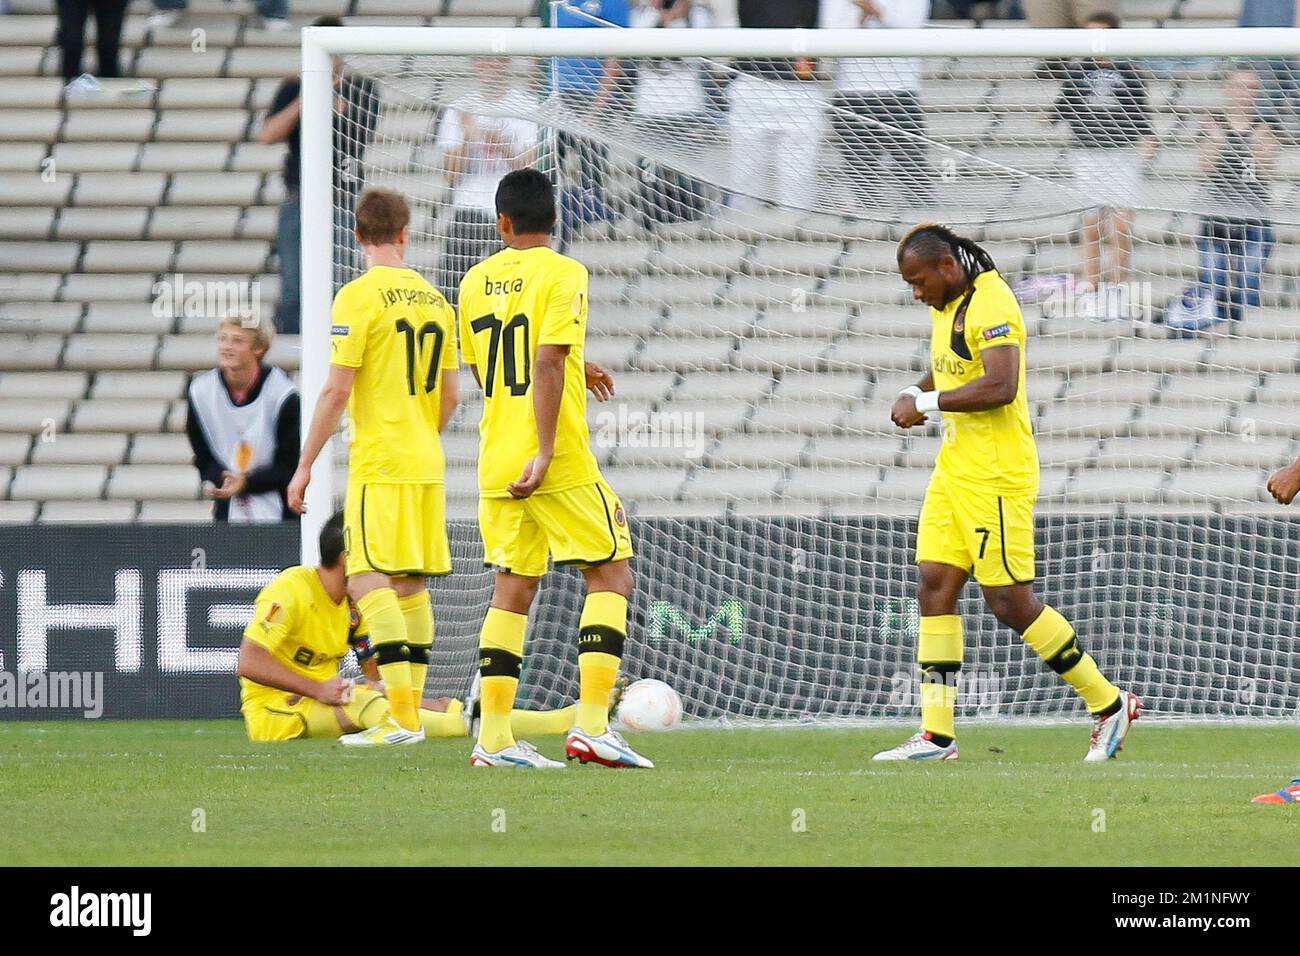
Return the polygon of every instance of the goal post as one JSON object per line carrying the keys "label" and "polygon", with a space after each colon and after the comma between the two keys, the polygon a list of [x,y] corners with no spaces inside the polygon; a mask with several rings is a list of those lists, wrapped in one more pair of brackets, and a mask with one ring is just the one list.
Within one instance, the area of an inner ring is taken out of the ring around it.
{"label": "goal post", "polygon": [[[887,421],[891,397],[927,368],[930,319],[896,273],[894,243],[913,224],[937,219],[984,244],[1020,298],[1029,335],[1026,387],[1044,470],[1037,531],[1040,591],[1066,613],[1109,675],[1143,694],[1154,717],[1280,720],[1300,713],[1300,657],[1290,616],[1300,532],[1262,490],[1267,474],[1298,454],[1300,372],[1300,87],[1290,66],[1300,55],[1300,29],[961,30],[531,29],[344,27],[302,31],[302,391],[304,432],[328,372],[330,301],[349,269],[338,166],[351,163],[364,184],[393,186],[413,199],[410,264],[450,295],[467,259],[495,251],[484,185],[490,172],[529,162],[552,174],[562,206],[558,244],[592,274],[588,356],[612,369],[619,392],[609,405],[588,404],[596,457],[631,512],[638,550],[628,671],[672,683],[693,718],[909,720],[917,705],[912,667],[917,624],[910,546],[930,465],[942,439],[937,422],[906,435]],[[432,589],[438,626],[430,691],[457,694],[468,684],[478,626],[490,589],[474,527],[476,391],[466,376],[462,407],[445,436],[455,573]],[[1069,690],[983,610],[972,589],[963,606],[968,621],[962,716],[1040,720],[1083,715]],[[581,583],[568,571],[549,577],[530,627],[523,696],[531,706],[562,706],[577,689],[573,645]],[[347,477],[337,436],[315,467],[302,532],[303,561],[315,561],[319,526],[341,502]],[[381,112],[365,121],[335,119],[334,63],[375,84]],[[620,65],[607,89],[590,72],[610,62]]]}

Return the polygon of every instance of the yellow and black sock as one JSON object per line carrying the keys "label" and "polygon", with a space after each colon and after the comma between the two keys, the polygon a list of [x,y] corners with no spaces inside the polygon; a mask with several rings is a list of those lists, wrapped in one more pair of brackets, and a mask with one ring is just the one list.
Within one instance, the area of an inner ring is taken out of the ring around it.
{"label": "yellow and black sock", "polygon": [[489,753],[495,753],[516,743],[511,728],[511,714],[519,682],[527,620],[527,615],[492,607],[487,611],[480,635],[480,668],[481,682],[480,695],[481,721],[478,741]]}
{"label": "yellow and black sock", "polygon": [[417,593],[401,598],[399,602],[405,625],[409,652],[410,684],[414,692],[417,706],[422,696],[426,680],[430,652],[434,638],[434,621],[428,591],[423,589]]}
{"label": "yellow and black sock", "polygon": [[1049,606],[1045,606],[1038,618],[1027,628],[1021,638],[1058,674],[1074,688],[1094,716],[1108,715],[1119,706],[1120,691],[1101,674],[1093,658],[1081,650],[1074,629],[1061,614]]}
{"label": "yellow and black sock", "polygon": [[930,734],[937,745],[946,746],[955,738],[955,710],[957,699],[957,677],[961,669],[964,653],[962,621],[958,615],[921,616],[919,624],[918,659],[921,675],[920,695],[922,716],[921,728]]}
{"label": "yellow and black sock", "polygon": [[414,730],[419,729],[417,697],[411,685],[411,674],[405,622],[396,593],[392,588],[379,588],[364,595],[355,603],[369,628],[371,642],[394,720],[405,729]]}
{"label": "yellow and black sock", "polygon": [[587,595],[581,616],[578,648],[579,652],[580,692],[575,725],[589,735],[598,736],[607,732],[609,699],[617,678],[626,635],[628,600],[617,592],[594,592]]}

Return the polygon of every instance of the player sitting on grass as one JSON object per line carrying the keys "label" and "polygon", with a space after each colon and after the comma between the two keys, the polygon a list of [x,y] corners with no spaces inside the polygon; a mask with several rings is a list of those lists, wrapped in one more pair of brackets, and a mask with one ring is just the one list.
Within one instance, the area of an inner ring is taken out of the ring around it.
{"label": "player sitting on grass", "polygon": [[943,411],[943,441],[921,510],[916,547],[920,611],[918,657],[921,673],[922,730],[896,748],[875,754],[874,760],[957,759],[954,718],[957,695],[956,678],[963,660],[962,622],[957,613],[958,597],[973,573],[994,616],[1013,630],[1080,695],[1095,721],[1085,761],[1107,760],[1118,752],[1141,705],[1138,697],[1111,684],[1080,646],[1073,628],[1060,613],[1039,601],[1031,588],[1035,575],[1034,508],[1039,482],[1039,465],[1025,391],[1026,328],[1015,297],[983,247],[936,224],[913,228],[897,246],[899,268],[916,299],[931,307],[930,370],[918,384],[904,389],[893,404],[891,419],[905,429],[926,422],[928,414]]}
{"label": "player sitting on grass", "polygon": [[550,559],[576,565],[586,578],[587,593],[577,634],[580,689],[577,720],[564,745],[567,758],[615,767],[653,767],[608,726],[608,707],[622,658],[633,579],[628,560],[634,552],[623,504],[602,477],[592,453],[586,415],[584,347],[588,313],[588,275],[585,266],[549,248],[557,216],[553,185],[541,171],[525,168],[503,176],[496,191],[497,228],[507,248],[470,268],[460,285],[459,314],[462,354],[484,392],[479,459],[479,522],[486,564],[496,570],[494,592],[480,635],[482,725],[470,764],[488,767],[563,768],[514,736],[510,715],[519,681],[528,613]]}
{"label": "player sitting on grass", "polygon": [[[250,741],[267,742],[307,738],[335,738],[384,724],[391,716],[364,622],[347,599],[343,515],[339,512],[326,523],[319,537],[321,564],[316,568],[297,566],[284,570],[258,595],[254,616],[245,631],[239,654],[237,671],[241,686],[241,709]],[[475,702],[444,698],[423,701],[417,716],[427,737],[463,737],[470,734]],[[555,711],[514,711],[509,717],[516,733],[564,734],[572,727],[578,708],[574,705]],[[352,647],[372,684],[359,687],[339,674],[339,665]]]}

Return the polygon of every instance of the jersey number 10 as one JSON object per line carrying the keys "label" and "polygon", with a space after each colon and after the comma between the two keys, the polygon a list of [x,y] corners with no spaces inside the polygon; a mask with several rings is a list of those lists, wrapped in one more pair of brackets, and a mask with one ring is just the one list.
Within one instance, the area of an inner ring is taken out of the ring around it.
{"label": "jersey number 10", "polygon": [[416,395],[416,363],[419,355],[423,350],[425,337],[431,334],[434,336],[434,344],[430,361],[424,380],[424,390],[426,394],[433,391],[437,385],[441,354],[445,344],[446,333],[440,326],[432,322],[424,324],[418,331],[405,319],[398,319],[395,324],[396,330],[405,336],[408,394],[412,396]]}

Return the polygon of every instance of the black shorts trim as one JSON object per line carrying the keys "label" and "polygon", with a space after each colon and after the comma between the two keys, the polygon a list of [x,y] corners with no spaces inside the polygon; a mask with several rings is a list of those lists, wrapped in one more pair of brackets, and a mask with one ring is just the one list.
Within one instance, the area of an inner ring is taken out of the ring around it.
{"label": "black shorts trim", "polygon": [[1031,583],[1035,580],[1033,577],[1023,580],[1017,579],[1010,569],[1006,551],[1003,505],[1003,497],[999,495],[998,498],[1000,549],[1003,566],[1011,580],[1017,585],[1022,585]]}
{"label": "black shorts trim", "polygon": [[612,546],[609,556],[597,562],[592,562],[593,564],[598,563],[602,564],[613,560],[618,551],[618,541],[614,526],[613,518],[606,497],[604,496],[602,484],[597,482],[596,487],[602,501],[606,516],[608,529],[611,536]]}
{"label": "black shorts trim", "polygon": [[451,569],[444,571],[432,571],[424,569],[414,569],[390,570],[378,567],[369,554],[366,530],[366,513],[365,502],[368,485],[362,483],[361,490],[360,518],[361,522],[361,540],[363,555],[372,572],[383,574],[390,577],[441,577],[453,573]]}

